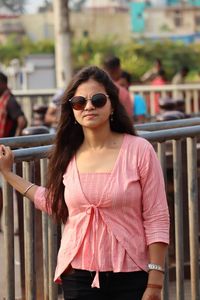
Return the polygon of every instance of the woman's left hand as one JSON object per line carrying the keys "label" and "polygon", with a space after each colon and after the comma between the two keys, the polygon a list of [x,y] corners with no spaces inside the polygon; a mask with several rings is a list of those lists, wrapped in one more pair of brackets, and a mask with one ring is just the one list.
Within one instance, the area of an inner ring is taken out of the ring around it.
{"label": "woman's left hand", "polygon": [[147,287],[143,295],[142,300],[161,300],[161,289],[153,288],[149,288]]}
{"label": "woman's left hand", "polygon": [[7,147],[3,145],[0,145],[0,172],[3,174],[7,172],[10,172],[12,168],[14,159],[13,154],[10,148],[11,147]]}

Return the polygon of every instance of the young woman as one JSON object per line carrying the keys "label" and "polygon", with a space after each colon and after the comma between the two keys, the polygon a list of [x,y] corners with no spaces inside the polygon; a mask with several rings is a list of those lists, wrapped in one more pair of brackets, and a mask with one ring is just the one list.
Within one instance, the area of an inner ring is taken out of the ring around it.
{"label": "young woman", "polygon": [[126,300],[160,300],[163,282],[165,253],[169,239],[169,217],[162,173],[157,157],[150,143],[142,138],[136,136],[131,122],[118,98],[118,90],[106,73],[97,67],[93,66],[84,69],[75,75],[66,91],[63,99],[58,131],[56,136],[55,145],[50,156],[47,188],[39,187],[28,182],[11,172],[13,160],[12,153],[8,147],[0,145],[0,170],[6,180],[16,189],[34,202],[36,207],[47,212],[57,219],[65,224],[60,247],[54,281],[62,283],[65,299]]}

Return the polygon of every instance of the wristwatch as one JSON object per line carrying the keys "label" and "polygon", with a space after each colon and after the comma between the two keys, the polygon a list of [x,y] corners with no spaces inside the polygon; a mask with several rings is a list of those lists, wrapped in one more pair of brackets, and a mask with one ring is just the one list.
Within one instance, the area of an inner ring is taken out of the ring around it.
{"label": "wristwatch", "polygon": [[160,265],[152,263],[150,263],[146,266],[148,267],[148,272],[152,270],[156,270],[161,272],[164,273],[165,271]]}

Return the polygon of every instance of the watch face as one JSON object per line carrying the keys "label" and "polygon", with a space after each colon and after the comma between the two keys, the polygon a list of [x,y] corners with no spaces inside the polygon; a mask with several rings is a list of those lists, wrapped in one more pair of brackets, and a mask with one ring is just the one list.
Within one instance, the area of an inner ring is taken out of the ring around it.
{"label": "watch face", "polygon": [[151,263],[149,264],[148,265],[148,269],[151,270],[158,270],[162,272],[164,272],[164,270],[161,266],[156,264]]}

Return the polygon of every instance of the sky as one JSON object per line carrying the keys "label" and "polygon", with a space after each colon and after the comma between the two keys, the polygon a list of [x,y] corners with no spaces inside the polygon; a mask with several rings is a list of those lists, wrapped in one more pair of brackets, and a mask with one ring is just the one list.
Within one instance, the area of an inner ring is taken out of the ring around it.
{"label": "sky", "polygon": [[28,0],[27,3],[26,7],[26,11],[29,13],[34,13],[38,10],[36,9],[43,4],[43,1],[39,0]]}

